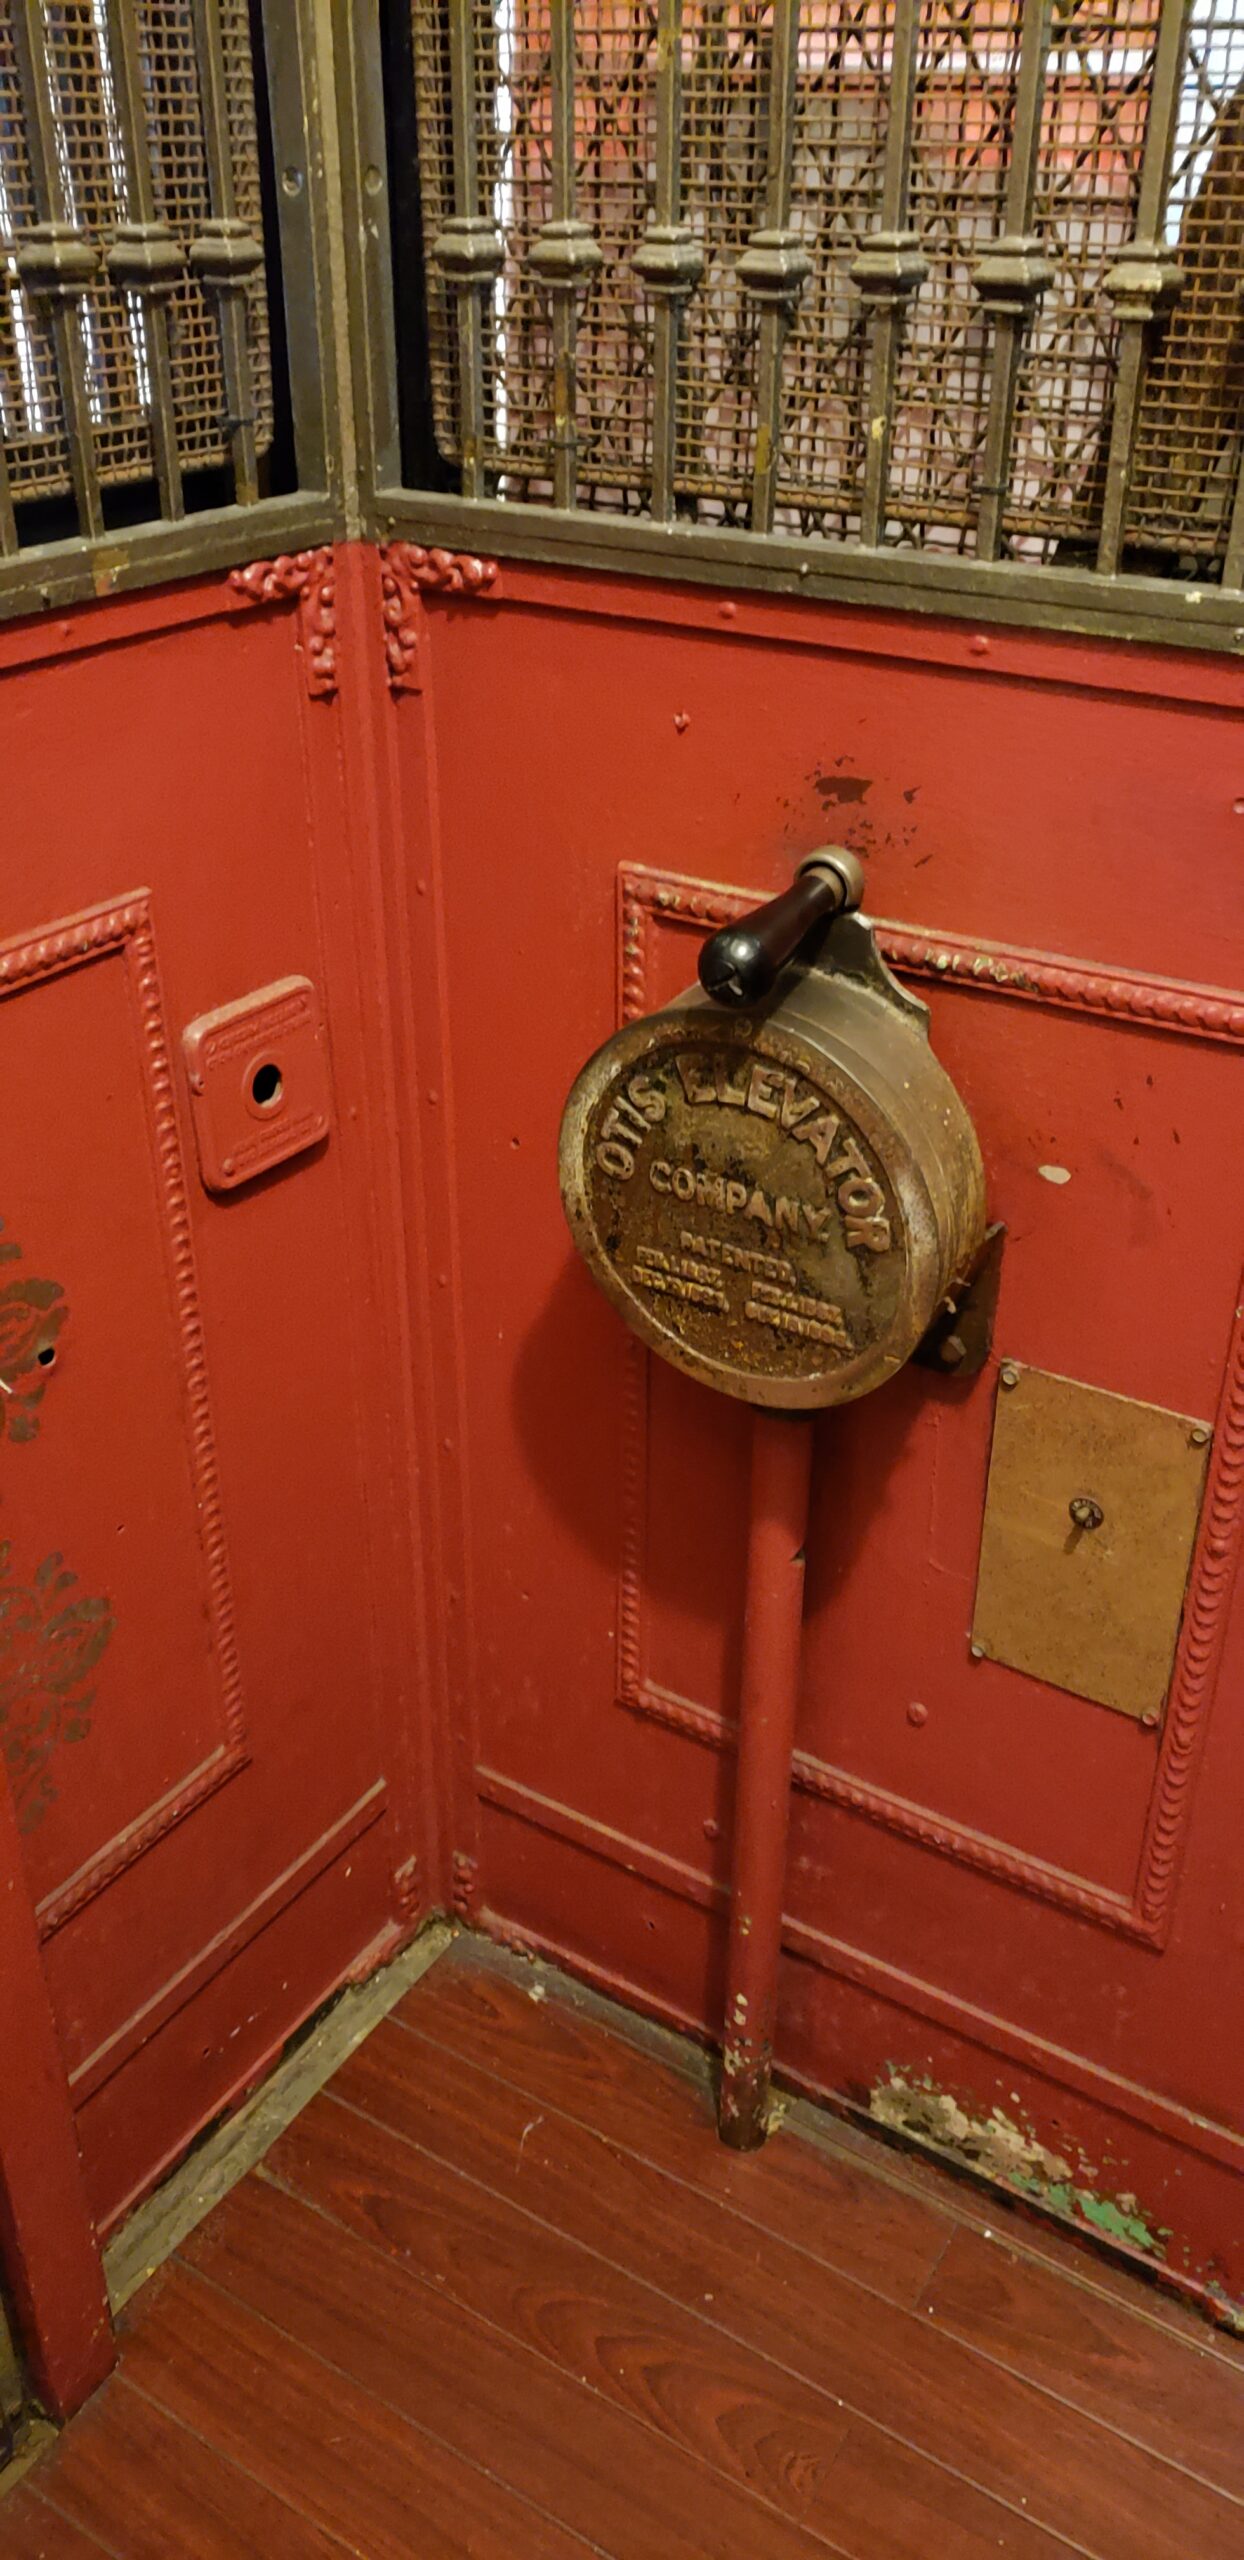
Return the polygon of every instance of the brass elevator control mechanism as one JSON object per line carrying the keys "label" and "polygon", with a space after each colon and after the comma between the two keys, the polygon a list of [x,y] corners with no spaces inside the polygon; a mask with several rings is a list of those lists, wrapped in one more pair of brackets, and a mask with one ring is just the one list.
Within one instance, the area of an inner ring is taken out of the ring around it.
{"label": "brass elevator control mechanism", "polygon": [[695,1378],[755,1405],[806,1411],[855,1399],[894,1375],[937,1324],[951,1321],[986,1247],[983,1167],[966,1108],[929,1047],[927,1009],[892,977],[858,908],[862,874],[850,853],[829,847],[804,862],[790,890],[705,942],[698,985],[661,1012],[624,1027],[584,1067],[565,1106],[560,1151],[562,1194],[573,1237],[599,1284],[644,1341]]}

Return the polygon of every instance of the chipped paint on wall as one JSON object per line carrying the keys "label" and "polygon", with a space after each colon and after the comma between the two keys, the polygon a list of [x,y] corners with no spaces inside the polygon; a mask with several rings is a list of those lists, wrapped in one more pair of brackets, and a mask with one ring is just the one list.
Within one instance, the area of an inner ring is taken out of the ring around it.
{"label": "chipped paint on wall", "polygon": [[1007,2187],[1063,2219],[1091,2228],[1103,2237],[1162,2260],[1172,2234],[1148,2218],[1133,2194],[1105,2195],[1100,2191],[1092,2165],[1082,2156],[1075,2164],[1043,2143],[997,2106],[986,2115],[974,2116],[949,2092],[939,2089],[930,2078],[890,2065],[887,2077],[870,2092],[869,2113],[879,2125],[932,2149],[982,2178]]}

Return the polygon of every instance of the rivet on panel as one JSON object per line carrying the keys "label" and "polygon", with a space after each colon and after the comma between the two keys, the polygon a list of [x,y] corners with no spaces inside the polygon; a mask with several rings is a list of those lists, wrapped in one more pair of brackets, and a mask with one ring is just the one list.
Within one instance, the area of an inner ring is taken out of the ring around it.
{"label": "rivet on panel", "polygon": [[1209,1426],[1202,1424],[1194,1424],[1191,1429],[1189,1435],[1190,1445],[1197,1447],[1206,1447],[1212,1439],[1212,1432]]}
{"label": "rivet on panel", "polygon": [[1013,1389],[1019,1384],[1020,1372],[1016,1365],[1008,1362],[1002,1365],[999,1374],[999,1382],[1001,1387],[1008,1390]]}

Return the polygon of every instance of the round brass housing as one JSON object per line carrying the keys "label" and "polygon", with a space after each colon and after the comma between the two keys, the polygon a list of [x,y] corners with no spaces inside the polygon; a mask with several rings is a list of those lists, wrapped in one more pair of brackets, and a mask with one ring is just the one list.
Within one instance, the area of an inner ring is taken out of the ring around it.
{"label": "round brass housing", "polygon": [[787,972],[777,1000],[739,1017],[693,990],[664,1011],[622,1028],[584,1067],[567,1101],[559,1144],[562,1196],[573,1236],[595,1279],[640,1337],[691,1376],[752,1404],[801,1411],[851,1401],[881,1384],[905,1363],[981,1248],[985,1218],[983,1164],[964,1104],[929,1047],[926,1009],[890,976],[863,917],[843,914],[829,928],[815,964]]}

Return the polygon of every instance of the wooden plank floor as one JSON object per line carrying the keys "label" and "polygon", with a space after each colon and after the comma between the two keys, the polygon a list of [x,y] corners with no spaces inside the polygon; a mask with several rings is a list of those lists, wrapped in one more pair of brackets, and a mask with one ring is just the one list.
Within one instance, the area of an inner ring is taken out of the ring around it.
{"label": "wooden plank floor", "polygon": [[1244,2560],[1244,2354],[1126,2278],[1005,2215],[839,2127],[810,2140],[786,2128],[757,2160],[737,2160],[717,2146],[699,2058],[544,1972],[462,1941],[415,1988],[127,2309],[118,2375],[0,2509],[0,2560],[451,2560],[583,2560],[815,2560],[1059,2560]]}

